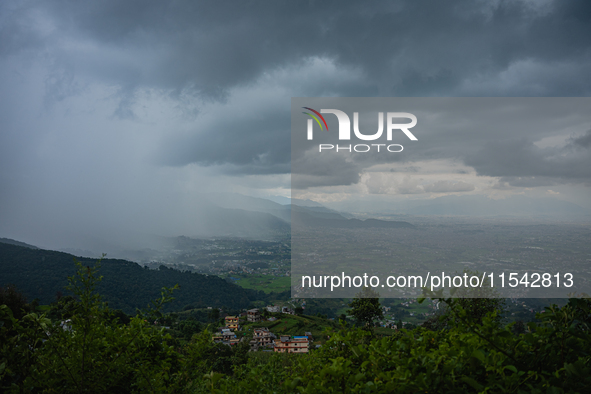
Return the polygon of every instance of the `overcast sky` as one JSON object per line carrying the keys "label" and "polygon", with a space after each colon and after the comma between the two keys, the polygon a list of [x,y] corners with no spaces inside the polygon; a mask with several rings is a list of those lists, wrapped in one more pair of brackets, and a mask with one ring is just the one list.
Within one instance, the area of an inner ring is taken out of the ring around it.
{"label": "overcast sky", "polygon": [[[192,229],[187,213],[199,210],[199,192],[230,191],[259,196],[290,195],[290,97],[340,96],[351,97],[589,97],[591,90],[591,4],[587,1],[390,1],[386,2],[332,1],[207,1],[4,1],[0,2],[0,235],[48,247],[67,247],[70,239],[87,234],[124,234],[138,229],[155,234],[179,235]],[[584,205],[589,199],[591,167],[591,124],[581,122],[551,131],[525,133],[514,139],[495,142],[508,153],[501,157],[480,152],[489,147],[464,138],[454,142],[457,149],[446,155],[436,149],[425,150],[419,157],[388,167],[388,182],[359,171],[341,182],[340,199],[352,192],[386,194],[395,197],[431,198],[452,193],[477,193],[498,198],[517,192],[557,196]]]}

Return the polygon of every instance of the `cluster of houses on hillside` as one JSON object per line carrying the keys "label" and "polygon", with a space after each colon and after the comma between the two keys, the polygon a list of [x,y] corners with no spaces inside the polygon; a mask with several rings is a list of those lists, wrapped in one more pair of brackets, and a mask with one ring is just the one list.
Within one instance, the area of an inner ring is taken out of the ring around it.
{"label": "cluster of houses on hillside", "polygon": [[[295,353],[308,353],[310,344],[313,339],[311,332],[306,332],[305,335],[297,336],[281,335],[279,338],[266,327],[253,328],[253,336],[249,343],[251,351],[256,351],[260,349],[267,349],[269,352],[272,348],[274,352]],[[236,332],[240,331],[239,316],[225,316],[225,326],[212,336],[213,342],[222,343],[231,346],[235,345],[244,340],[245,337],[239,338]],[[247,322],[259,322],[264,320],[258,308],[246,311],[246,318]],[[292,311],[282,311],[284,313],[289,313]]]}
{"label": "cluster of houses on hillside", "polygon": [[227,328],[221,328],[221,329],[218,333],[214,334],[212,338],[215,343],[223,343],[227,345],[235,345],[239,343],[240,341],[237,336],[234,332]]}

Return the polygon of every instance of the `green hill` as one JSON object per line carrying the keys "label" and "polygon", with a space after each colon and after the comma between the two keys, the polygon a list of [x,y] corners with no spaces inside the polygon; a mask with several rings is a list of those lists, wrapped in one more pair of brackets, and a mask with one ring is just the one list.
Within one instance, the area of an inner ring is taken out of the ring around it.
{"label": "green hill", "polygon": [[[99,273],[104,277],[97,290],[109,304],[110,308],[119,309],[132,314],[136,308],[145,308],[150,301],[159,298],[161,287],[171,287],[178,283],[181,288],[173,293],[175,300],[167,305],[166,310],[181,310],[186,304],[218,307],[223,306],[239,309],[248,307],[253,301],[267,298],[263,292],[243,288],[227,282],[219,277],[179,271],[161,266],[159,270],[150,270],[132,262],[115,259],[103,259]],[[67,278],[75,273],[74,256],[66,253],[39,249],[32,249],[21,246],[0,243],[0,287],[12,283],[31,300],[38,298],[43,305],[55,301],[58,290],[66,295]],[[85,265],[94,266],[96,259],[76,258]]]}

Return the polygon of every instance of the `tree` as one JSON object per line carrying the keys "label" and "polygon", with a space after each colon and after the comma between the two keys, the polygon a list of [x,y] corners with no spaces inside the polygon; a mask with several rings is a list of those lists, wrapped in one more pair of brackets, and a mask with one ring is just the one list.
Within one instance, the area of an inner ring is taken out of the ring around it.
{"label": "tree", "polygon": [[18,319],[28,312],[32,309],[30,304],[28,304],[26,297],[17,289],[15,285],[10,284],[5,287],[0,287],[0,305],[7,305],[12,312],[13,316]]}
{"label": "tree", "polygon": [[201,324],[197,321],[193,319],[189,319],[184,321],[183,321],[178,324],[178,329],[183,335],[186,340],[190,340],[193,335],[200,332],[201,330]]}
{"label": "tree", "polygon": [[[498,292],[490,286],[488,279],[486,277],[483,286],[474,288],[458,288],[453,295],[457,302],[464,310],[468,311],[472,320],[478,324],[482,324],[483,318],[488,314],[494,314],[493,321],[499,324],[501,323],[502,315],[506,308],[505,302],[505,298],[500,298]],[[482,276],[479,272],[465,269],[461,275],[476,276]]]}
{"label": "tree", "polygon": [[525,327],[525,323],[524,325],[523,321],[520,320],[516,322],[515,323],[511,328],[512,332],[516,335],[518,335],[522,334],[526,332]]}
{"label": "tree", "polygon": [[22,381],[23,391],[42,392],[54,391],[58,386],[60,392],[129,392],[133,390],[157,392],[164,386],[170,383],[170,375],[167,370],[172,365],[178,364],[179,354],[174,351],[175,341],[161,329],[155,328],[151,322],[158,316],[163,305],[173,298],[169,295],[176,287],[162,290],[160,299],[155,301],[139,315],[130,319],[129,324],[122,324],[117,316],[108,307],[95,290],[102,277],[97,275],[100,265],[100,259],[94,267],[86,267],[76,261],[78,269],[73,277],[68,278],[69,284],[68,288],[74,295],[71,302],[73,306],[69,312],[70,316],[67,320],[52,322],[48,320],[44,321],[31,314],[22,318],[35,318],[42,334],[34,343],[43,343],[34,352],[36,367],[31,369],[30,376]]}
{"label": "tree", "polygon": [[208,317],[210,320],[215,322],[215,321],[219,320],[220,316],[220,312],[218,308],[212,308],[208,313]]}
{"label": "tree", "polygon": [[[494,324],[500,325],[502,319],[502,315],[506,308],[505,299],[499,297],[498,293],[491,286],[486,278],[482,287],[470,288],[459,287],[450,289],[450,294],[453,298],[440,304],[440,308],[435,315],[423,323],[423,327],[434,330],[444,329],[448,327],[452,321],[458,318],[450,309],[453,306],[458,307],[467,312],[466,318],[477,325],[481,325],[485,317],[490,317]],[[480,273],[468,270],[464,270],[461,275],[476,276],[481,277]],[[431,294],[431,298],[437,298],[435,291]]]}
{"label": "tree", "polygon": [[383,313],[377,293],[368,288],[364,288],[361,292],[356,295],[349,305],[352,308],[346,312],[353,316],[358,323],[366,330],[371,331],[373,330],[373,322],[378,319],[383,319]]}

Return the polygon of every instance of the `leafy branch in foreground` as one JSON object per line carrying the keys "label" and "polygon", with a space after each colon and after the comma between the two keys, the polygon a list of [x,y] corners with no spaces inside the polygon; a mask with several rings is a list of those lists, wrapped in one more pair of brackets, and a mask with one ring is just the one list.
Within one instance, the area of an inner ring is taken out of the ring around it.
{"label": "leafy branch in foreground", "polygon": [[162,310],[165,304],[170,302],[176,299],[172,295],[172,293],[181,287],[177,284],[171,288],[165,287],[161,289],[161,294],[160,298],[156,300],[152,300],[146,309],[142,310],[137,310],[137,315],[147,320],[156,322],[163,317]]}

